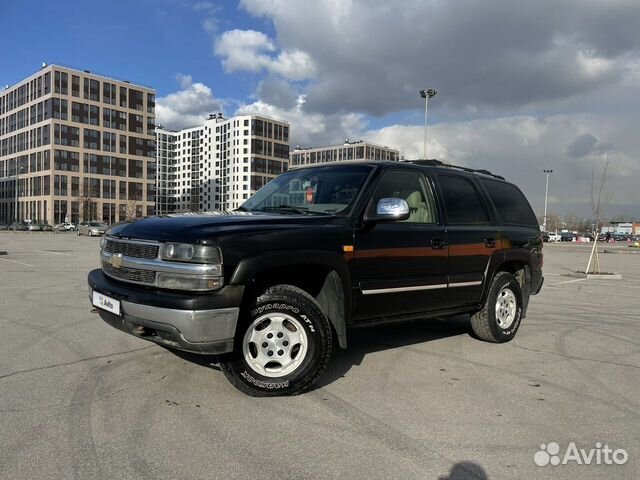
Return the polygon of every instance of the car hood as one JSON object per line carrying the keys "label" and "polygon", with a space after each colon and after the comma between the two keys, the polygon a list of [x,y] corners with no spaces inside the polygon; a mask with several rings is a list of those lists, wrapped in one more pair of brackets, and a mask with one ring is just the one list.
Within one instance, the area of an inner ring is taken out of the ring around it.
{"label": "car hood", "polygon": [[333,217],[329,215],[304,215],[239,212],[226,213],[195,215],[156,216],[112,226],[106,234],[122,238],[164,241],[176,241],[192,243],[206,243],[221,234],[230,234],[234,232],[249,234],[269,230],[327,224]]}

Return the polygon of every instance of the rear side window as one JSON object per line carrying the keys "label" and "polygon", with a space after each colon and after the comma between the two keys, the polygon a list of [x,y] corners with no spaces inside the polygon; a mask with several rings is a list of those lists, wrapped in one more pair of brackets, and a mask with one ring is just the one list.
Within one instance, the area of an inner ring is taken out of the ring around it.
{"label": "rear side window", "polygon": [[447,214],[448,224],[487,224],[489,220],[480,197],[474,185],[468,180],[462,177],[447,175],[438,175],[440,185]]}
{"label": "rear side window", "polygon": [[538,227],[538,222],[525,196],[514,185],[504,182],[487,179],[482,179],[483,184],[487,190],[491,198],[502,221],[507,224],[524,225]]}

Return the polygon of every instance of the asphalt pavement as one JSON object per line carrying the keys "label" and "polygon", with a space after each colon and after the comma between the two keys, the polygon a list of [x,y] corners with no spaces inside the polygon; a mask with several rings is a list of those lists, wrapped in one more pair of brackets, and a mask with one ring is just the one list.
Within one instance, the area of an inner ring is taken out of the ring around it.
{"label": "asphalt pavement", "polygon": [[[110,328],[91,310],[86,283],[87,271],[98,266],[98,239],[65,234],[0,232],[0,285],[0,479],[248,479],[437,479],[640,478],[640,254],[602,254],[601,268],[622,274],[623,280],[585,280],[571,275],[587,265],[588,245],[562,244],[545,246],[545,287],[531,302],[529,312],[514,341],[499,346],[472,338],[467,317],[349,331],[349,350],[336,352],[318,388],[307,394],[289,398],[256,399],[245,396],[230,386],[211,358],[178,354]],[[561,461],[572,442],[577,449],[595,449],[589,465]],[[614,450],[623,449],[629,457],[623,465],[603,463],[605,445]],[[541,463],[558,458],[559,465],[537,466],[534,457]],[[607,248],[627,253],[626,246],[612,246]],[[553,457],[556,442],[561,451]]]}

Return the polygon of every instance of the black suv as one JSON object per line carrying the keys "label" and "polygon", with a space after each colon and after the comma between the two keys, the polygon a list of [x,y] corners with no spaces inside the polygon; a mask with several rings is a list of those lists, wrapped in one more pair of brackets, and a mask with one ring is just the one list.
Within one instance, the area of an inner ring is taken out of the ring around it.
{"label": "black suv", "polygon": [[291,170],[268,183],[235,212],[151,218],[113,226],[101,240],[101,267],[88,275],[91,301],[106,322],[130,334],[173,348],[197,353],[219,355],[220,367],[232,384],[245,393],[258,396],[294,394],[310,389],[326,367],[335,344],[347,348],[347,327],[372,323],[393,322],[470,313],[472,329],[481,340],[504,343],[514,337],[526,313],[529,297],[542,288],[542,241],[537,219],[519,188],[488,172],[446,165],[433,161],[408,162],[354,162],[321,165]]}

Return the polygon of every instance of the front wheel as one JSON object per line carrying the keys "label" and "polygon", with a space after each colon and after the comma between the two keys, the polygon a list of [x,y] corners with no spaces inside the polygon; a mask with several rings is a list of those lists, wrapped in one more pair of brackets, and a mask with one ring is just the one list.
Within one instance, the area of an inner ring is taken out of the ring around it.
{"label": "front wheel", "polygon": [[523,297],[520,285],[515,276],[508,272],[501,271],[496,274],[490,286],[486,301],[482,309],[471,316],[471,325],[474,333],[482,340],[497,343],[503,343],[509,341],[516,335],[522,319]]}
{"label": "front wheel", "polygon": [[228,380],[241,391],[249,395],[262,397],[268,396],[294,395],[309,390],[322,374],[328,363],[332,348],[332,333],[330,323],[313,297],[299,288],[289,285],[277,285],[267,289],[245,313],[246,317],[236,333],[236,339],[234,353],[221,357],[220,366]]}

